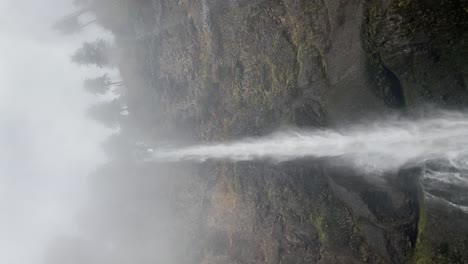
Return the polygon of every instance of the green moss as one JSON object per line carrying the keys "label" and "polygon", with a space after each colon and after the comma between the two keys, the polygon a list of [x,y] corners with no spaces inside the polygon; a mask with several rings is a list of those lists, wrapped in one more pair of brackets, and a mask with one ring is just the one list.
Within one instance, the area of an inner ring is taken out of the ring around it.
{"label": "green moss", "polygon": [[417,243],[420,243],[422,235],[423,235],[426,228],[427,222],[427,213],[425,209],[424,202],[420,202],[419,216],[418,227],[418,234]]}
{"label": "green moss", "polygon": [[420,190],[418,200],[419,208],[418,233],[416,243],[415,251],[412,258],[414,263],[419,264],[427,263],[431,263],[430,260],[431,253],[429,248],[424,242],[423,236],[425,232],[427,224],[427,212],[425,208],[424,198],[424,194],[422,190]]}
{"label": "green moss", "polygon": [[420,190],[419,201],[420,206],[419,210],[418,233],[416,248],[411,260],[412,263],[419,264],[427,264],[431,263],[444,264],[465,263],[460,252],[466,249],[461,241],[452,237],[439,237],[441,236],[434,237],[434,231],[442,227],[438,226],[434,226],[434,224],[439,225],[439,223],[429,222],[430,216],[426,207],[424,199],[424,194]]}
{"label": "green moss", "polygon": [[265,205],[266,204],[270,204],[268,205],[274,204],[275,195],[271,182],[270,183],[267,179],[265,183],[262,187],[264,198]]}
{"label": "green moss", "polygon": [[238,166],[235,162],[232,166],[232,177],[231,182],[233,191],[239,193],[242,189],[241,179],[241,175],[239,175],[237,171],[237,166]]}
{"label": "green moss", "polygon": [[328,244],[329,242],[328,234],[327,231],[328,227],[325,220],[325,216],[324,215],[320,215],[317,217],[312,217],[311,215],[311,221],[316,229],[320,242],[324,244]]}
{"label": "green moss", "polygon": [[203,119],[206,119],[212,112],[215,108],[215,104],[217,103],[217,99],[219,92],[220,86],[219,88],[219,83],[215,83],[210,79],[206,79],[202,81],[202,86],[198,94],[196,99],[198,116]]}
{"label": "green moss", "polygon": [[310,214],[310,221],[317,231],[321,243],[329,247],[340,248],[347,247],[354,233],[355,228],[354,227],[352,217],[347,207],[334,198],[331,197],[317,203],[319,207]]}

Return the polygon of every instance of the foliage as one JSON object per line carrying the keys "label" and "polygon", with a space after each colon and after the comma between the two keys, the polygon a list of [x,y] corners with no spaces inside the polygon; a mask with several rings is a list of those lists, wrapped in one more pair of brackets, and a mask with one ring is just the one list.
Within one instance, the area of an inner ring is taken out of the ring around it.
{"label": "foliage", "polygon": [[78,17],[74,15],[70,15],[72,16],[67,16],[57,21],[53,26],[54,29],[65,35],[68,34],[78,33],[81,28],[81,25]]}
{"label": "foliage", "polygon": [[88,110],[88,116],[93,119],[100,122],[106,126],[110,128],[114,128],[118,127],[120,121],[123,115],[124,109],[118,99],[113,100],[108,102],[102,102],[92,105]]}
{"label": "foliage", "polygon": [[102,95],[106,94],[109,90],[109,86],[108,84],[110,81],[109,77],[105,74],[104,75],[99,77],[93,78],[89,78],[84,81],[84,89],[88,92],[95,95]]}
{"label": "foliage", "polygon": [[138,141],[128,128],[122,128],[121,131],[110,136],[103,142],[102,147],[107,156],[113,160],[142,160],[149,157],[148,147],[143,143]]}
{"label": "foliage", "polygon": [[110,78],[109,78],[107,74],[94,78],[87,78],[84,82],[84,89],[88,92],[95,95],[105,95],[109,91],[112,86],[116,85],[120,85],[123,83],[121,82],[112,82]]}
{"label": "foliage", "polygon": [[72,56],[72,61],[80,65],[95,65],[98,67],[102,68],[110,64],[108,55],[110,48],[110,44],[102,39],[98,39],[93,42],[87,42],[83,43],[82,47],[77,50]]}
{"label": "foliage", "polygon": [[78,33],[85,27],[94,23],[97,20],[92,20],[88,22],[84,23],[81,23],[79,18],[82,14],[86,12],[86,9],[84,9],[77,11],[78,12],[66,16],[58,20],[58,21],[54,23],[53,28],[62,34],[66,35]]}

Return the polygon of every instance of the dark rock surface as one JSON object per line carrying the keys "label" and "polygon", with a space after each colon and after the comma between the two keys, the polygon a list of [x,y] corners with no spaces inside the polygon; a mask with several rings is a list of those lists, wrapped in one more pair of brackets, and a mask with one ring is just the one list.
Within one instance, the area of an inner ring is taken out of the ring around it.
{"label": "dark rock surface", "polygon": [[[444,1],[414,0],[255,0],[133,0],[120,0],[121,9],[113,19],[96,9],[98,19],[116,34],[116,41],[122,51],[119,69],[128,87],[128,106],[147,138],[154,141],[169,140],[199,141],[226,140],[266,134],[284,126],[319,127],[340,125],[373,114],[379,114],[424,103],[452,106],[465,106],[468,101],[467,78],[468,4],[461,0]],[[445,205],[436,198],[441,197],[465,206],[467,201],[434,192],[429,178],[420,178],[425,172],[421,169],[407,169],[377,180],[350,169],[336,167],[333,162],[303,160],[281,164],[258,162],[229,164],[220,162],[204,165],[196,179],[204,182],[200,210],[183,217],[196,217],[197,226],[191,250],[181,263],[347,263],[468,263],[468,214],[461,209]]]}

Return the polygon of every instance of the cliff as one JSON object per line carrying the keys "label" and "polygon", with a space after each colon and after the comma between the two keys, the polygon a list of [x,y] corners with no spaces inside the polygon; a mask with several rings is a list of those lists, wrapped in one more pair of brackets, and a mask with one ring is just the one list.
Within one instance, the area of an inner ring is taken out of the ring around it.
{"label": "cliff", "polygon": [[[408,110],[426,103],[448,107],[465,107],[468,102],[467,78],[468,74],[468,5],[465,1],[375,0],[338,1],[334,0],[198,0],[119,0],[97,6],[95,12],[100,22],[114,33],[121,53],[119,69],[126,85],[129,111],[147,140],[154,142],[177,140],[185,142],[223,140],[266,134],[284,126],[314,127],[334,127],[370,116],[376,116],[398,110]],[[424,263],[468,263],[468,215],[459,208],[444,205],[437,197],[444,195],[431,189],[431,182],[424,177],[425,168],[412,168],[384,176],[379,180],[348,169],[334,166],[333,161],[302,160],[279,164],[265,162],[211,163],[199,167],[193,178],[204,184],[196,183],[199,211],[182,215],[197,224],[191,234],[192,242],[181,263]]]}

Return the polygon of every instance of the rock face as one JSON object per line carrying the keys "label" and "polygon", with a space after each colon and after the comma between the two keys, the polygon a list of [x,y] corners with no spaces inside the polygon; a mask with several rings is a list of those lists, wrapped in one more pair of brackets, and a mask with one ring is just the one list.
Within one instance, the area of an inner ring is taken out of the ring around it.
{"label": "rock face", "polygon": [[394,100],[402,96],[406,105],[412,105],[430,102],[439,104],[454,105],[466,105],[466,79],[467,33],[468,27],[466,5],[466,1],[369,1],[366,15],[365,30],[363,36],[364,45],[370,56],[370,67],[379,77],[377,84],[383,95],[393,92],[396,96]]}
{"label": "rock face", "polygon": [[[444,1],[396,0],[256,0],[133,0],[120,0],[122,19],[114,24],[104,10],[95,10],[99,20],[116,34],[117,45],[122,49],[120,71],[128,87],[128,107],[151,140],[225,140],[266,134],[282,126],[316,127],[331,126],[349,122],[370,114],[377,114],[427,103],[451,106],[465,106],[468,101],[467,78],[468,4],[461,0]],[[444,206],[425,191],[429,182],[418,180],[425,172],[421,169],[408,169],[375,181],[348,169],[336,167],[333,162],[303,160],[278,165],[262,162],[229,164],[223,163],[209,164],[199,171],[198,180],[206,182],[194,242],[185,263],[464,263],[468,262],[468,216],[461,209]]]}

